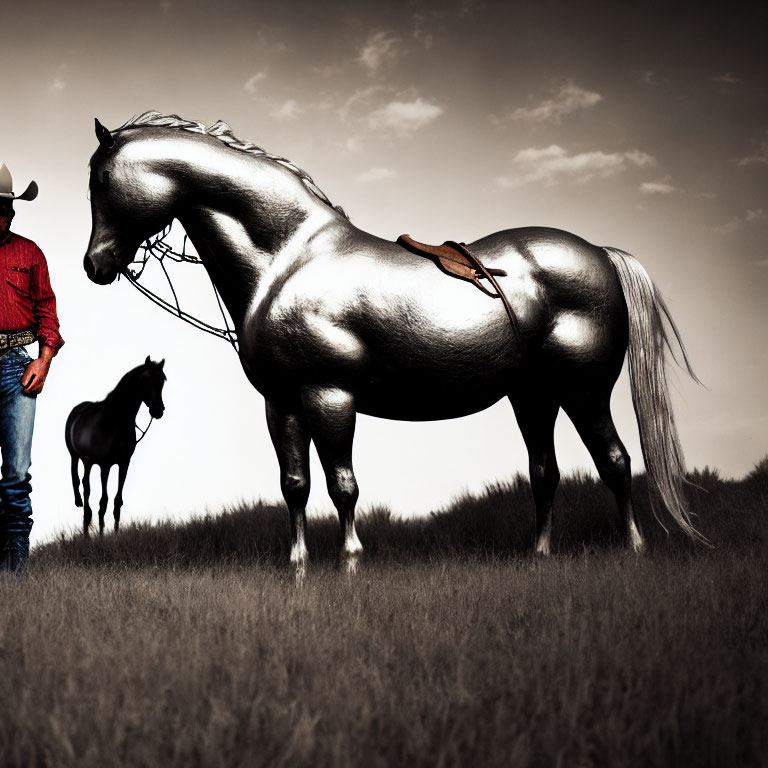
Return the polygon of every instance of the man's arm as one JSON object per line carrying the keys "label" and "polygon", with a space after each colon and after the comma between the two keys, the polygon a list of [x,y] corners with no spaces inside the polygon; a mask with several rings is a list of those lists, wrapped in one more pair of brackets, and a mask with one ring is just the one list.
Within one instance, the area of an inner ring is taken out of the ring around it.
{"label": "man's arm", "polygon": [[59,323],[56,308],[56,298],[52,289],[46,261],[42,251],[36,246],[36,257],[32,273],[31,294],[40,348],[39,357],[28,365],[23,374],[21,382],[23,390],[30,395],[36,395],[42,391],[49,371],[51,361],[64,342],[59,333]]}
{"label": "man's arm", "polygon": [[51,347],[40,342],[40,354],[39,358],[32,361],[26,368],[22,376],[21,383],[23,389],[26,394],[35,395],[42,391],[49,371],[51,361],[56,351]]}

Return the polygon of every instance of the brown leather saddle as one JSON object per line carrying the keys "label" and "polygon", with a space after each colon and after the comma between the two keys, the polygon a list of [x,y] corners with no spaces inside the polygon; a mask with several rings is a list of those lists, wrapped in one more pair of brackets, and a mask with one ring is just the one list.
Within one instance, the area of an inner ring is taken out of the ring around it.
{"label": "brown leather saddle", "polygon": [[[516,316],[507,298],[495,278],[507,276],[506,270],[485,267],[478,258],[469,251],[464,244],[449,240],[438,246],[417,242],[406,233],[398,237],[396,242],[413,253],[431,258],[445,274],[466,280],[472,283],[489,297],[501,299],[505,307],[519,348],[521,347],[521,338]],[[486,279],[494,289],[495,293],[488,289],[480,280]]]}

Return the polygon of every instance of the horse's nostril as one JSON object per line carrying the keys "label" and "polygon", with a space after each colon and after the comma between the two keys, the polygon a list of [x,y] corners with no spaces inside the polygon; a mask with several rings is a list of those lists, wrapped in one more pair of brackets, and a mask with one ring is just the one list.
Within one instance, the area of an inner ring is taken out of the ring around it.
{"label": "horse's nostril", "polygon": [[95,268],[92,261],[89,256],[86,255],[84,258],[83,263],[84,268],[89,279],[93,280],[95,272]]}

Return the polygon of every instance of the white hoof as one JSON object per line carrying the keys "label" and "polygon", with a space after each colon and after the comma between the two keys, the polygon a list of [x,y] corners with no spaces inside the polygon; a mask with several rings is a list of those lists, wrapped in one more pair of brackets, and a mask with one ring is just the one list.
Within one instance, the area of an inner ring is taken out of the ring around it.
{"label": "white hoof", "polygon": [[308,559],[308,553],[306,547],[301,543],[292,547],[290,557],[290,561],[294,570],[295,582],[297,586],[302,586],[306,578]]}
{"label": "white hoof", "polygon": [[537,541],[535,549],[535,556],[547,557],[551,555],[551,550],[550,541],[548,537],[546,538],[542,538]]}
{"label": "white hoof", "polygon": [[628,547],[636,554],[643,554],[645,547],[645,543],[634,521],[632,521],[629,526],[628,535]]}
{"label": "white hoof", "polygon": [[340,564],[340,568],[342,572],[352,576],[358,572],[361,555],[361,551],[352,552],[344,551],[341,553]]}
{"label": "white hoof", "polygon": [[294,582],[296,587],[299,588],[303,587],[305,583],[307,571],[306,562],[302,562],[302,563],[294,565]]}
{"label": "white hoof", "polygon": [[636,536],[630,536],[629,547],[631,551],[638,555],[642,555],[645,550],[645,543],[643,539],[638,535]]}
{"label": "white hoof", "polygon": [[363,548],[353,526],[345,538],[340,555],[340,562],[341,570],[349,574],[354,574],[357,572],[360,559],[362,555]]}

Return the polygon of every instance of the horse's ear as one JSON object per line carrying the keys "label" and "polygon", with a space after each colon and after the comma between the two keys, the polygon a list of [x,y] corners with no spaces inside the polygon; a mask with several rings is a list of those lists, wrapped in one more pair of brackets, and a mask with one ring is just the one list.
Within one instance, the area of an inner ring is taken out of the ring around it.
{"label": "horse's ear", "polygon": [[159,362],[159,366],[160,370],[163,370],[165,361],[165,359],[163,359]]}
{"label": "horse's ear", "polygon": [[150,356],[148,355],[145,361],[145,365],[149,365],[151,361],[150,358]]}
{"label": "horse's ear", "polygon": [[108,129],[101,124],[99,120],[95,117],[95,132],[101,146],[107,149],[112,149],[114,145],[114,139]]}

